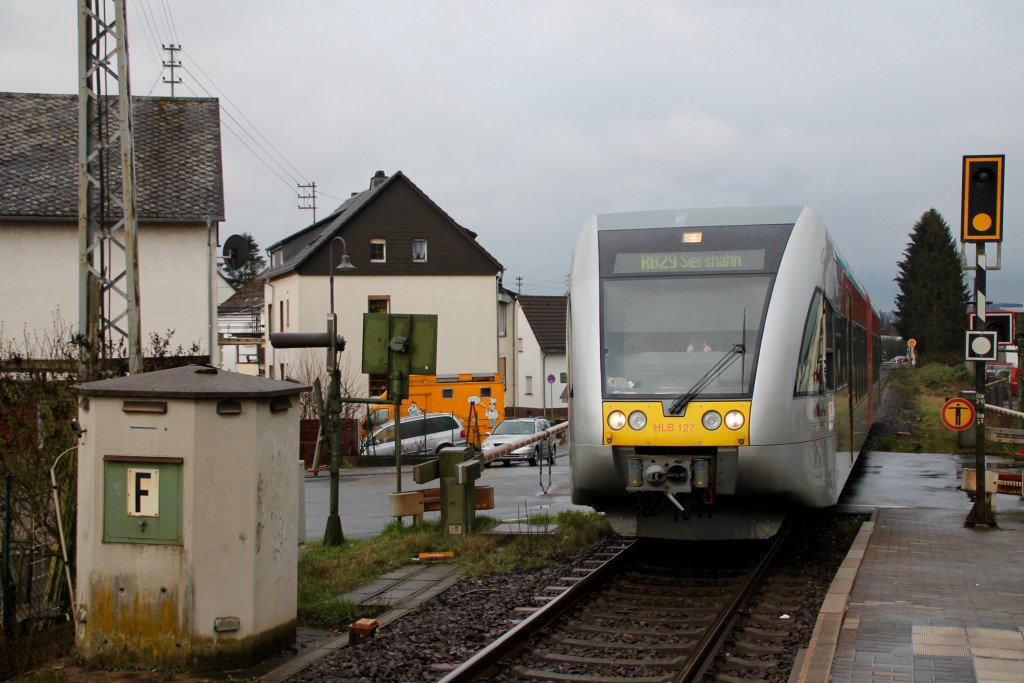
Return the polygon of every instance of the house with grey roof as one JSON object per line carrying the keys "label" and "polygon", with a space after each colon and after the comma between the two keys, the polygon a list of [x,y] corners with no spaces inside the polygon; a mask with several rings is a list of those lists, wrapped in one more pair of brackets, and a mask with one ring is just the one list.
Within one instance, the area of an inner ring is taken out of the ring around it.
{"label": "house with grey roof", "polygon": [[[271,332],[326,332],[326,319],[332,305],[338,317],[338,332],[347,340],[341,363],[345,387],[352,395],[376,395],[386,386],[386,378],[361,374],[363,313],[434,314],[438,316],[436,375],[472,374],[493,376],[498,370],[498,288],[503,266],[479,243],[476,233],[460,225],[401,171],[389,176],[378,170],[365,190],[355,193],[328,216],[268,248],[270,267],[259,276],[265,281],[264,323]],[[323,349],[276,349],[268,344],[266,355],[268,376],[309,381],[308,370],[324,366]],[[347,255],[353,268],[338,270],[343,255]]]}
{"label": "house with grey roof", "polygon": [[264,329],[262,320],[265,282],[255,277],[219,305],[217,323],[220,352],[220,367],[226,370],[254,376],[264,375]]}
{"label": "house with grey roof", "polygon": [[507,362],[508,379],[506,383],[506,414],[518,416],[532,415],[560,419],[567,418],[567,365],[566,342],[567,296],[537,296],[520,294],[514,297],[514,304],[508,312],[512,317],[511,324],[506,324],[506,328],[511,328],[516,351]]}
{"label": "house with grey roof", "polygon": [[[171,347],[196,345],[216,362],[216,333],[218,224],[225,218],[218,100],[207,98],[136,97],[132,98],[137,199],[140,306],[143,342],[172,330]],[[72,95],[0,93],[0,246],[0,292],[4,293],[0,314],[0,341],[23,345],[30,354],[45,350],[46,340],[77,332],[79,251],[78,225],[78,96]],[[110,180],[120,186],[119,153],[110,154]],[[119,209],[110,206],[110,224],[120,218]]]}

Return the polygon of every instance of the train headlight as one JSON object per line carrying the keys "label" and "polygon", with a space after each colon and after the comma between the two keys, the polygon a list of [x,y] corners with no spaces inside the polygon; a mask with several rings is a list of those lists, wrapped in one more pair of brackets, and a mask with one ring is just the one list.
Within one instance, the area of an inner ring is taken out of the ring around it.
{"label": "train headlight", "polygon": [[646,415],[641,411],[633,411],[628,418],[628,423],[631,428],[638,431],[643,429],[647,423]]}
{"label": "train headlight", "polygon": [[720,427],[722,423],[722,416],[717,411],[711,410],[702,415],[702,424],[704,428],[710,431],[714,431]]}
{"label": "train headlight", "polygon": [[626,416],[622,411],[616,410],[608,414],[607,423],[610,428],[615,431],[621,430],[626,425]]}
{"label": "train headlight", "polygon": [[731,430],[738,430],[744,425],[745,419],[744,415],[739,410],[732,410],[726,413],[724,420],[726,427]]}

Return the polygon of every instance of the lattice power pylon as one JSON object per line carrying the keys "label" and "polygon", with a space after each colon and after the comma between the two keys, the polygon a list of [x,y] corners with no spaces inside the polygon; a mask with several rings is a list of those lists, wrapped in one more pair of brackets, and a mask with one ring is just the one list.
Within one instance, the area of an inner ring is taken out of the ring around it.
{"label": "lattice power pylon", "polygon": [[96,379],[101,361],[127,354],[129,374],[142,373],[139,278],[138,272],[136,198],[132,118],[124,0],[78,0],[79,16],[79,209],[78,216],[80,264],[79,273],[79,334],[84,336],[80,359],[80,379]]}

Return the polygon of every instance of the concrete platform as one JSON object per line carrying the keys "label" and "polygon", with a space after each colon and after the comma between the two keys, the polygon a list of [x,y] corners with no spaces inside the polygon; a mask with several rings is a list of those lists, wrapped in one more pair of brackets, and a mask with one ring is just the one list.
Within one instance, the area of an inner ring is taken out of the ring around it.
{"label": "concrete platform", "polygon": [[[1024,681],[1024,516],[1018,496],[996,496],[996,528],[963,526],[971,503],[947,481],[938,488],[955,491],[955,497],[940,494],[930,502],[945,507],[879,507],[862,530],[835,579],[819,616],[811,644],[793,680],[808,683],[867,683],[876,681],[918,683],[976,683]],[[935,462],[943,463],[952,456],[935,456]],[[923,484],[935,488],[935,480]]]}

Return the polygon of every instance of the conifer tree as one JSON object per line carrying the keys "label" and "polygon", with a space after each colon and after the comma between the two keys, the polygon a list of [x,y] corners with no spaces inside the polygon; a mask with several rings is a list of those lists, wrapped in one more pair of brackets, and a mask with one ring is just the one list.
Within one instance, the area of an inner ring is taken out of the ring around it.
{"label": "conifer tree", "polygon": [[967,308],[970,300],[961,266],[959,252],[948,225],[939,212],[932,208],[925,212],[913,227],[903,260],[897,264],[899,274],[895,279],[901,291],[896,297],[897,329],[905,339],[914,338],[917,342],[917,353],[924,355],[962,355],[967,324]]}
{"label": "conifer tree", "polygon": [[265,268],[266,262],[254,237],[249,232],[245,232],[240,235],[248,242],[249,250],[248,258],[239,268],[233,269],[226,262],[224,266],[224,277],[236,291],[242,288]]}

